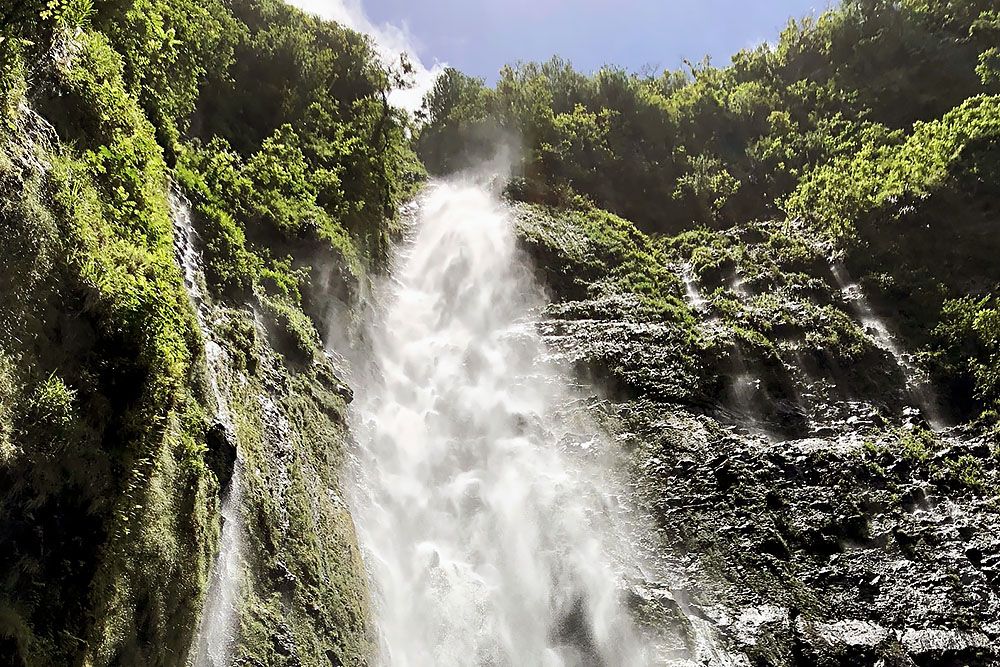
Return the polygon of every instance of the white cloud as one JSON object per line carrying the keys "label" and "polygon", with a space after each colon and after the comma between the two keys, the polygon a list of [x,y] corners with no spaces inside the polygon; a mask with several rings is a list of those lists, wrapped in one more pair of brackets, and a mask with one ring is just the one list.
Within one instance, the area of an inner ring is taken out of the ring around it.
{"label": "white cloud", "polygon": [[360,0],[286,0],[291,4],[305,11],[339,23],[360,32],[370,35],[374,40],[381,56],[387,64],[397,63],[401,53],[406,53],[414,69],[412,88],[395,90],[390,97],[391,103],[412,112],[419,109],[424,96],[432,88],[437,77],[447,65],[435,62],[430,68],[423,64],[417,55],[414,38],[405,27],[388,24],[376,25],[368,18]]}

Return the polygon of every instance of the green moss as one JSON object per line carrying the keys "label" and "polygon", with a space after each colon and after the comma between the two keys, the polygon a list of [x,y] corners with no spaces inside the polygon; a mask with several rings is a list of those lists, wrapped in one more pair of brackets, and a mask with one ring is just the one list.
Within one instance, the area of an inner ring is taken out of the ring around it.
{"label": "green moss", "polygon": [[[370,627],[365,574],[350,518],[341,497],[339,475],[344,462],[346,439],[346,406],[334,376],[325,360],[304,367],[289,367],[265,341],[272,337],[257,329],[254,316],[246,310],[220,309],[217,313],[221,338],[229,359],[247,358],[246,371],[241,363],[231,364],[220,381],[232,412],[243,463],[245,538],[243,580],[239,605],[240,635],[234,660],[275,665],[366,665],[375,651]],[[323,359],[315,338],[311,344],[311,356]],[[246,340],[257,340],[257,345],[247,346]]]}
{"label": "green moss", "polygon": [[739,326],[732,326],[731,329],[734,339],[740,346],[743,349],[753,350],[756,354],[768,357],[777,358],[777,352],[775,347],[771,341],[763,334],[757,331],[743,328]]}
{"label": "green moss", "polygon": [[13,364],[4,352],[0,350],[0,466],[9,464],[18,453],[18,449],[13,438],[14,426],[13,422],[20,392],[14,373]]}
{"label": "green moss", "polygon": [[703,228],[699,228],[668,237],[662,237],[661,242],[667,253],[678,261],[690,262],[693,274],[701,280],[720,280],[735,269],[736,261],[732,240],[723,233]]}
{"label": "green moss", "polygon": [[268,331],[276,348],[291,362],[297,364],[308,364],[313,362],[320,344],[320,338],[310,319],[302,311],[286,298],[261,296],[260,303],[265,320],[268,324]]}
{"label": "green moss", "polygon": [[908,485],[914,478],[927,480],[944,490],[975,493],[981,495],[995,495],[998,491],[993,485],[988,470],[996,458],[996,452],[991,452],[988,458],[984,458],[949,440],[940,438],[934,432],[921,428],[910,428],[888,433],[886,438],[877,442],[866,441],[860,451],[869,469],[880,479],[889,479],[900,473],[888,474],[889,466],[901,462],[905,464],[901,481]]}
{"label": "green moss", "polygon": [[[0,283],[6,293],[19,295],[2,314],[3,327],[20,321],[18,336],[5,340],[4,358],[12,361],[11,386],[25,388],[25,395],[14,403],[9,439],[19,455],[5,459],[2,522],[10,576],[0,594],[8,612],[0,633],[18,635],[19,656],[29,664],[107,663],[160,664],[164,656],[186,650],[214,541],[205,529],[212,491],[196,440],[205,416],[189,386],[200,340],[175,261],[166,195],[166,165],[153,128],[125,87],[120,59],[100,33],[85,31],[61,38],[66,56],[54,64],[53,83],[66,94],[62,115],[51,118],[65,138],[79,139],[76,148],[47,141],[49,129],[22,104],[12,133],[6,136],[1,178],[23,196],[3,201],[0,217],[11,238],[23,237],[30,242],[4,251],[4,260],[21,269]],[[48,538],[37,546],[23,531],[22,516],[32,516]],[[45,581],[45,595],[37,595],[39,581]],[[161,573],[155,582],[147,573]]]}
{"label": "green moss", "polygon": [[214,333],[224,341],[230,354],[231,365],[238,371],[244,371],[252,376],[257,374],[259,358],[261,354],[261,342],[253,317],[237,317],[231,316],[220,320],[215,326]]}
{"label": "green moss", "polygon": [[[372,654],[363,571],[344,505],[331,502],[344,440],[344,385],[335,379],[302,303],[324,299],[313,284],[314,266],[335,267],[329,288],[347,301],[369,267],[383,263],[395,205],[420,182],[421,169],[407,143],[408,119],[383,102],[392,82],[365,37],[269,0],[127,0],[113,4],[72,0],[5,15],[0,61],[0,229],[9,242],[0,250],[5,268],[0,282],[0,527],[0,565],[7,574],[0,588],[0,638],[0,660],[35,664],[174,664],[187,654],[218,537],[219,459],[207,434],[216,409],[206,376],[203,334],[223,345],[231,368],[222,382],[238,412],[239,449],[247,452],[252,499],[248,511],[273,522],[251,549],[257,568],[250,588],[274,606],[262,613],[265,644],[287,626],[305,664],[363,664]],[[175,260],[168,190],[173,177],[192,201],[209,294],[202,306],[223,314],[223,303],[257,309],[270,331],[260,336],[253,316],[220,317],[209,332],[200,332]],[[302,585],[289,612],[275,568],[286,565]],[[257,646],[247,630],[246,655],[278,664],[274,647]],[[275,426],[269,400],[292,426],[280,442],[262,428]],[[294,535],[281,517],[294,518]],[[284,465],[288,477],[273,476]]]}
{"label": "green moss", "polygon": [[667,266],[666,257],[654,241],[628,221],[607,212],[585,205],[567,210],[538,207],[520,208],[519,232],[523,243],[542,260],[541,264],[549,274],[556,272],[565,278],[551,277],[557,289],[568,287],[563,280],[585,285],[590,297],[626,294],[637,296],[647,314],[666,321],[690,322],[691,315],[680,297],[680,280]]}
{"label": "green moss", "polygon": [[879,462],[883,458],[884,450],[872,440],[866,439],[863,443],[860,452],[869,471],[878,478],[884,479],[887,475],[885,469]]}

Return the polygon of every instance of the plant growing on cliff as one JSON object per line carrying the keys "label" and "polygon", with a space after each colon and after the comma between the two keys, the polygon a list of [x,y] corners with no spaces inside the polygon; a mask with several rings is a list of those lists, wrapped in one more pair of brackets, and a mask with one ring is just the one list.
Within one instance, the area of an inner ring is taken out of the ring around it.
{"label": "plant growing on cliff", "polygon": [[[278,317],[305,363],[320,355],[318,336],[304,309],[318,299],[309,269],[318,264],[340,267],[345,279],[328,281],[334,290],[360,280],[366,267],[383,263],[394,207],[422,176],[406,138],[408,119],[385,103],[392,80],[367,38],[270,0],[159,0],[15,2],[0,8],[0,225],[5,235],[0,310],[0,564],[8,575],[0,589],[0,662],[36,664],[165,664],[186,653],[215,544],[218,471],[206,464],[213,399],[205,393],[203,343],[174,255],[174,232],[168,195],[171,179],[181,184],[194,202],[211,294],[239,307],[257,298],[279,304]],[[348,663],[361,661],[364,612],[359,608],[355,564],[299,550],[294,557],[323,568],[341,567],[336,595],[356,606],[325,610],[338,634],[301,623],[302,642]],[[232,343],[246,373],[259,371],[258,340]],[[328,428],[313,439],[324,457],[332,457],[340,435]],[[310,407],[318,431],[335,418]],[[331,595],[330,588],[317,583],[312,596]],[[311,392],[311,381],[303,381],[294,392]]]}

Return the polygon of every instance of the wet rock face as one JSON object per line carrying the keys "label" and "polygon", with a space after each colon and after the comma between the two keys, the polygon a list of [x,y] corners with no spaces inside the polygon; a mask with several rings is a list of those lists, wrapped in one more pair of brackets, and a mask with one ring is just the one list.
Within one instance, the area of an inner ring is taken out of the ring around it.
{"label": "wet rock face", "polygon": [[891,341],[862,323],[822,257],[811,257],[791,278],[792,266],[769,260],[770,272],[749,269],[738,260],[765,252],[751,244],[716,261],[699,249],[693,256],[704,265],[695,284],[678,268],[678,285],[686,285],[691,318],[659,316],[629,291],[596,286],[572,272],[587,244],[576,232],[562,233],[556,221],[524,220],[526,248],[543,268],[554,298],[538,324],[553,356],[602,383],[613,400],[605,406],[604,422],[626,448],[644,502],[652,509],[676,582],[633,582],[632,606],[649,627],[675,627],[674,642],[660,653],[675,664],[802,665],[988,665],[1000,660],[1000,506],[997,502],[999,447],[989,436],[964,427],[929,431],[927,416],[908,383],[915,362]]}
{"label": "wet rock face", "polygon": [[[238,447],[243,500],[238,509],[246,525],[241,534],[244,577],[235,604],[239,627],[231,651],[232,664],[319,665],[333,664],[364,665],[374,651],[365,576],[351,520],[341,496],[340,477],[347,440],[346,403],[352,397],[330,354],[318,348],[310,349],[310,364],[289,365],[286,354],[272,343],[265,322],[260,322],[251,309],[213,306],[212,315],[219,343],[229,361],[219,381],[232,417],[232,427],[218,421],[206,429],[207,461],[218,476],[223,495],[232,483]],[[246,331],[253,333],[249,346]]]}
{"label": "wet rock face", "polygon": [[218,480],[221,492],[225,493],[232,477],[237,455],[237,442],[235,433],[227,425],[220,421],[216,421],[208,429],[206,433],[206,443],[208,450],[206,461]]}
{"label": "wet rock face", "polygon": [[704,415],[650,401],[619,402],[615,417],[634,448],[633,461],[649,502],[654,506],[666,547],[676,554],[676,566],[685,579],[684,592],[710,621],[717,638],[732,654],[745,656],[754,664],[874,664],[878,659],[889,665],[987,664],[1000,657],[1000,603],[997,568],[1000,558],[1000,513],[993,499],[968,491],[955,491],[915,470],[910,474],[881,470],[871,457],[862,433],[777,442],[744,433]]}
{"label": "wet rock face", "polygon": [[720,391],[713,378],[706,382],[702,379],[698,360],[691,354],[687,331],[675,323],[649,320],[638,315],[639,305],[633,297],[622,295],[596,300],[555,304],[547,309],[539,325],[550,349],[555,356],[614,389],[617,394],[634,396],[647,395],[687,402],[705,402],[705,397],[714,395]]}
{"label": "wet rock face", "polygon": [[623,236],[625,221],[518,205],[518,231],[522,249],[531,256],[554,301],[543,315],[542,327],[556,353],[624,396],[648,396],[716,410],[729,420],[752,423],[756,429],[787,437],[804,437],[833,422],[902,415],[912,397],[907,384],[914,369],[911,356],[902,353],[885,324],[877,319],[866,301],[862,309],[856,304],[857,285],[840,286],[823,248],[814,247],[804,231],[769,223],[758,223],[724,233],[693,232],[673,239],[653,240],[636,234]]}

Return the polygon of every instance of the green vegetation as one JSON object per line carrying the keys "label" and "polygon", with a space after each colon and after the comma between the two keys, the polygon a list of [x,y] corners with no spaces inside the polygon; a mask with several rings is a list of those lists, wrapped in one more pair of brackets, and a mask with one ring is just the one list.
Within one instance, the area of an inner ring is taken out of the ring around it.
{"label": "green vegetation", "polygon": [[916,477],[930,481],[942,488],[995,496],[1000,490],[991,483],[987,470],[996,466],[998,451],[986,451],[984,456],[961,447],[951,447],[932,432],[921,428],[909,429],[903,428],[890,433],[889,437],[878,442],[865,441],[860,454],[872,470],[880,477],[890,477],[885,471],[894,464],[903,463],[901,467],[897,465],[893,475],[900,475],[904,482]]}
{"label": "green vegetation", "polygon": [[[15,0],[0,9],[0,224],[4,239],[0,292],[0,658],[3,664],[178,664],[190,647],[218,537],[218,501],[229,476],[213,421],[216,406],[206,381],[203,336],[218,337],[235,375],[221,379],[238,416],[237,445],[247,458],[254,579],[245,606],[261,615],[244,623],[249,658],[279,663],[276,636],[288,633],[301,664],[361,664],[371,653],[364,583],[349,517],[334,499],[344,436],[344,402],[312,321],[331,296],[348,302],[369,269],[383,266],[396,207],[420,182],[424,174],[407,140],[410,120],[387,103],[389,90],[406,76],[382,66],[367,38],[270,0],[122,0]],[[205,262],[209,307],[233,310],[213,332],[200,331],[175,259],[170,189],[191,200]],[[298,458],[281,461],[293,483],[287,490],[260,470],[277,470],[274,448],[291,446]],[[260,435],[287,418],[286,442],[275,443]],[[295,521],[282,523],[269,513],[280,507]],[[279,562],[298,585],[289,594]],[[278,412],[264,414],[265,397]]]}
{"label": "green vegetation", "polygon": [[[15,664],[175,664],[190,645],[219,535],[218,503],[229,476],[204,354],[206,336],[219,345],[229,364],[220,385],[233,410],[237,445],[246,462],[249,582],[243,595],[240,660],[269,664],[363,664],[373,651],[363,572],[336,476],[344,458],[346,389],[322,349],[320,334],[330,304],[352,305],[372,273],[385,266],[397,208],[426,177],[473,166],[508,142],[522,149],[506,194],[519,202],[520,235],[559,299],[584,303],[561,310],[566,319],[609,312],[641,323],[670,382],[645,377],[644,352],[608,346],[602,352],[642,391],[719,392],[736,359],[759,368],[765,392],[780,398],[793,390],[785,367],[839,373],[845,394],[889,393],[891,364],[861,328],[830,272],[831,257],[841,258],[948,397],[957,416],[989,430],[1000,412],[1000,269],[996,228],[1000,199],[1000,16],[990,0],[851,0],[817,18],[790,23],[775,45],[740,52],[726,68],[704,63],[650,77],[610,68],[585,76],[560,59],[506,67],[493,88],[452,69],[439,79],[416,122],[388,104],[390,89],[406,82],[407,64],[382,64],[368,38],[270,0],[11,0],[0,13],[0,416],[0,662]],[[865,456],[907,461],[945,484],[982,491],[986,456],[942,452],[928,434],[906,432],[887,448],[874,444]],[[200,330],[175,259],[171,191],[190,202],[204,264],[212,331]],[[679,267],[688,266],[706,300],[702,310],[687,305]]]}
{"label": "green vegetation", "polygon": [[[236,664],[286,665],[290,653],[303,665],[363,665],[374,652],[373,633],[369,623],[367,586],[352,523],[341,494],[339,476],[344,464],[346,405],[335,371],[317,348],[318,338],[307,317],[286,303],[264,304],[277,313],[264,313],[264,326],[256,325],[253,314],[243,309],[219,309],[219,341],[231,356],[240,358],[220,380],[227,389],[243,460],[248,565],[240,609],[241,638],[233,659]],[[282,355],[273,350],[285,344],[286,337],[295,345]],[[275,335],[273,326],[289,327]]]}
{"label": "green vegetation", "polygon": [[583,204],[571,210],[541,207],[525,207],[519,211],[521,238],[528,248],[545,255],[539,257],[539,266],[549,273],[549,280],[564,294],[598,298],[624,292],[636,295],[646,311],[653,316],[668,320],[685,319],[691,316],[680,298],[680,280],[666,265],[666,258],[660,249],[649,237],[622,218]]}
{"label": "green vegetation", "polygon": [[695,223],[717,226],[775,214],[803,177],[837,157],[851,158],[867,143],[892,144],[916,121],[935,119],[971,96],[995,90],[975,73],[978,65],[991,62],[996,15],[986,0],[945,3],[919,1],[853,0],[818,18],[789,23],[775,47],[764,46],[736,54],[730,67],[720,69],[705,63],[691,66],[689,72],[666,72],[660,76],[634,75],[609,67],[587,77],[559,59],[504,68],[494,90],[454,71],[441,78],[425,105],[426,125],[417,146],[432,172],[450,169],[483,146],[479,138],[509,135],[522,138],[526,147],[522,168],[538,196],[552,196],[567,187],[650,230],[676,232]]}
{"label": "green vegetation", "polygon": [[[2,140],[4,193],[2,223],[11,244],[4,253],[3,355],[11,361],[7,414],[11,446],[3,468],[2,531],[5,579],[0,598],[4,621],[2,654],[33,664],[71,663],[84,653],[99,664],[113,660],[155,662],[150,651],[183,649],[213,541],[193,528],[210,504],[212,485],[191,442],[190,416],[200,411],[194,379],[198,337],[173,255],[172,230],[165,197],[167,168],[153,128],[127,90],[120,58],[100,32],[55,33],[52,40],[65,55],[47,65],[51,83],[66,94],[63,115],[51,120],[78,141],[74,149],[56,143],[56,131],[32,111],[33,92],[24,79],[31,45],[5,40],[4,107],[13,110]],[[142,574],[151,570],[165,573],[157,584]]]}
{"label": "green vegetation", "polygon": [[[652,76],[608,67],[588,76],[560,59],[503,68],[495,88],[455,71],[445,72],[425,102],[416,149],[432,173],[445,173],[477,163],[506,141],[522,148],[509,193],[514,199],[571,210],[574,217],[590,219],[603,214],[579,214],[588,207],[609,211],[655,237],[672,261],[690,264],[714,310],[722,314],[735,337],[762,349],[803,339],[846,368],[874,354],[831,284],[830,257],[842,257],[876,303],[954,401],[958,416],[969,417],[997,407],[995,350],[988,339],[998,284],[996,219],[1000,114],[997,41],[1000,19],[990,1],[849,0],[817,17],[790,22],[775,44],[739,52],[725,68],[702,63]],[[743,283],[745,295],[729,290],[734,279]],[[636,273],[623,263],[607,269]],[[649,295],[648,280],[634,291]]]}

